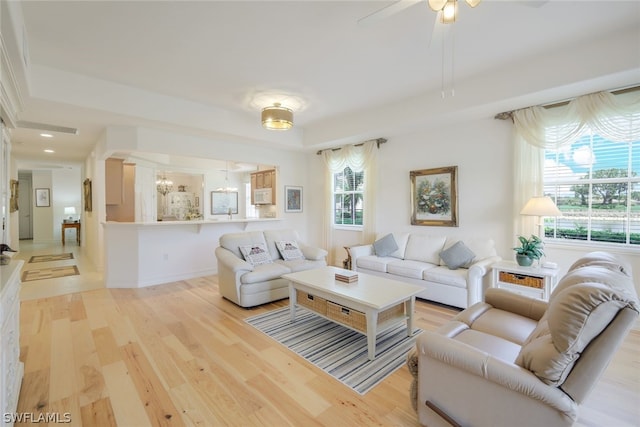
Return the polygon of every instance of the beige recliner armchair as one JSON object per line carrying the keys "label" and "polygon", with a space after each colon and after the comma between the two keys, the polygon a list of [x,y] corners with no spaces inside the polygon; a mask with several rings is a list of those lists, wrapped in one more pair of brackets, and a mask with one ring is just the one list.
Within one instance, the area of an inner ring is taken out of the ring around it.
{"label": "beige recliner armchair", "polygon": [[424,332],[418,337],[416,350],[408,357],[408,365],[415,377],[412,392],[420,424],[431,427],[457,425],[478,427],[489,426],[572,426],[577,419],[579,407],[606,368],[617,348],[637,319],[640,309],[629,266],[607,253],[594,252],[576,261],[558,284],[548,303],[515,294],[502,289],[488,289],[484,302],[478,303],[461,312],[436,332]]}

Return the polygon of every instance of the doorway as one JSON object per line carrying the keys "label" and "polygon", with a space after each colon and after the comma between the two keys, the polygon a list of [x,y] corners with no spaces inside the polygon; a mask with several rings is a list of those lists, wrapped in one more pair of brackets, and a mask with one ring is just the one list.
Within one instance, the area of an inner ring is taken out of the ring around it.
{"label": "doorway", "polygon": [[18,190],[19,221],[19,240],[26,240],[33,239],[32,203],[32,175],[30,171],[18,171],[19,191]]}

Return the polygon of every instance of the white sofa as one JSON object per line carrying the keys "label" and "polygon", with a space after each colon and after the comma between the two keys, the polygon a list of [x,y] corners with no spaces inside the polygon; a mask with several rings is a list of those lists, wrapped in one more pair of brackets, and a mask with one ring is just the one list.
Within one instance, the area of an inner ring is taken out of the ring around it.
{"label": "white sofa", "polygon": [[[289,281],[280,277],[284,274],[325,266],[327,251],[323,249],[309,246],[301,242],[298,234],[295,230],[280,229],[273,230],[230,233],[220,236],[219,245],[215,250],[218,268],[218,280],[220,295],[242,307],[250,307],[289,297],[288,285]],[[300,249],[300,258],[286,260],[276,245],[282,242],[295,242],[296,250]],[[265,253],[262,261],[251,263],[241,251],[241,247],[262,247]]]}
{"label": "white sofa", "polygon": [[[389,246],[376,252],[376,248],[381,249],[380,242],[389,242],[389,235],[380,235],[374,244],[355,246],[349,249],[353,270],[395,279],[422,286],[424,290],[417,297],[461,308],[466,308],[483,299],[483,291],[490,286],[490,265],[502,259],[496,253],[494,241],[487,238],[458,238],[442,236],[432,236],[415,232],[390,233],[398,249],[388,254]],[[455,246],[474,256],[460,268],[450,269],[441,257],[442,252]]]}

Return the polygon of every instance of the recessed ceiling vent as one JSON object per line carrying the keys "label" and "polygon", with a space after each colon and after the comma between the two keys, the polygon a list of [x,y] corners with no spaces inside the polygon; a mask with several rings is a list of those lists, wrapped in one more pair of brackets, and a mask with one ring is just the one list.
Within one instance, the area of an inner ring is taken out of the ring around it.
{"label": "recessed ceiling vent", "polygon": [[26,121],[17,121],[17,127],[21,128],[38,130],[63,133],[77,135],[78,133],[78,129],[74,128],[60,126],[41,123],[32,122]]}

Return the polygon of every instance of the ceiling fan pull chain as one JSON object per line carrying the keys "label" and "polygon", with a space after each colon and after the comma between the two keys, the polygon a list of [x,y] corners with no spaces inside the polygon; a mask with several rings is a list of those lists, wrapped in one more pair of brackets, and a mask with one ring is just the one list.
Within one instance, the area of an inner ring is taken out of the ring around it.
{"label": "ceiling fan pull chain", "polygon": [[[445,35],[447,34],[443,34],[442,38],[441,49],[441,57],[442,55],[441,62],[442,71],[441,80],[441,96],[443,100],[445,97],[445,68]],[[434,25],[437,25],[437,21],[436,24]]]}
{"label": "ceiling fan pull chain", "polygon": [[455,26],[452,26],[451,31],[451,96],[454,97],[455,95],[455,69],[454,65],[455,55]]}

